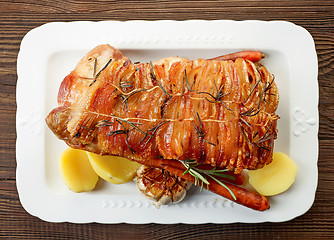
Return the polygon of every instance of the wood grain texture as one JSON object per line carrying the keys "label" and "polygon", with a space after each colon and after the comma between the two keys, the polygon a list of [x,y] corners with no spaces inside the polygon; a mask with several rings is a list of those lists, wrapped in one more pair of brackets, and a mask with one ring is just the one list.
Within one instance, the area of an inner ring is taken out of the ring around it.
{"label": "wood grain texture", "polygon": [[[20,0],[6,1],[0,0],[0,238],[7,239],[161,239],[334,239],[334,113],[334,4],[333,0],[269,1],[260,1],[256,0],[246,1],[174,1],[170,0],[150,1],[109,1],[105,0],[93,1],[62,1]],[[307,213],[291,221],[283,223],[243,224],[239,223],[223,225],[213,224],[192,225],[180,224],[166,225],[152,224],[136,225],[120,224],[108,225],[91,223],[83,225],[66,223],[48,223],[29,215],[21,206],[16,188],[15,175],[16,168],[15,153],[16,129],[15,131],[16,103],[15,95],[17,78],[16,71],[16,61],[21,40],[28,31],[45,23],[54,21],[101,20],[136,20],[134,19],[151,20],[169,19],[176,20],[199,19],[222,19],[245,20],[249,19],[290,21],[307,29],[312,35],[315,41],[319,64],[319,110],[320,116],[319,137],[319,183],[314,204]]]}

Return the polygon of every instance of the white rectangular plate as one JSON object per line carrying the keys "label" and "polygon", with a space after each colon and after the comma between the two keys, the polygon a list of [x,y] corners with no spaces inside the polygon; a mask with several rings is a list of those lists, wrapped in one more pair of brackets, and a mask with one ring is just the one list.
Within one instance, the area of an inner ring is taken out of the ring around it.
{"label": "white rectangular plate", "polygon": [[[152,22],[138,21],[120,22],[116,21],[90,22],[49,23],[30,31],[22,41],[18,59],[17,103],[17,186],[21,203],[29,213],[46,221],[57,222],[65,221],[79,223],[97,222],[104,223],[199,223],[272,222],[286,221],[303,214],[312,206],[317,185],[318,134],[318,105],[317,60],[314,42],[310,34],[304,29],[291,23],[279,21],[270,22],[256,21],[209,21],[194,20],[190,21],[156,21]],[[284,152],[294,159],[299,169],[295,183],[289,190],[275,197],[270,197],[271,208],[263,213],[245,208],[221,197],[205,191],[201,192],[194,186],[182,203],[157,209],[137,191],[134,183],[119,185],[108,184],[101,181],[96,190],[88,193],[73,193],[66,188],[61,179],[58,166],[59,156],[66,147],[64,143],[56,138],[46,125],[44,119],[51,110],[57,106],[56,98],[59,86],[64,77],[72,70],[84,54],[97,45],[107,43],[119,49],[133,61],[148,61],[170,56],[187,57],[191,59],[200,58],[209,58],[240,50],[261,50],[267,56],[262,62],[275,77],[280,93],[278,137],[274,150]]]}

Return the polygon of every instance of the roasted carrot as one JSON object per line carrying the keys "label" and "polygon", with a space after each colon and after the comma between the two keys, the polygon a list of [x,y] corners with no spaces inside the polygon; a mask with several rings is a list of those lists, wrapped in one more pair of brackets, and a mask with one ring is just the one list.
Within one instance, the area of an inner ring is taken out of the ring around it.
{"label": "roasted carrot", "polygon": [[212,179],[208,179],[209,183],[210,182],[209,186],[209,190],[219,195],[220,195],[245,206],[259,211],[264,211],[268,209],[270,207],[269,200],[265,197],[255,192],[252,192],[245,189],[241,187],[225,182],[224,183],[234,194],[236,198],[237,199],[234,199],[226,188],[221,186],[221,185]]}
{"label": "roasted carrot", "polygon": [[215,58],[207,59],[210,60],[224,61],[231,60],[235,60],[238,58],[246,59],[251,61],[253,62],[257,62],[261,60],[261,59],[265,57],[265,55],[259,51],[241,51],[239,52],[233,53],[216,57]]}
{"label": "roasted carrot", "polygon": [[[247,190],[232,184],[225,182],[226,188],[218,183],[212,179],[208,178],[209,183],[208,189],[213,192],[219,195],[229,199],[244,206],[248,207],[255,210],[262,211],[266,210],[270,207],[269,202],[267,198],[257,193],[253,192]],[[165,164],[161,166],[166,170],[190,182],[195,183],[195,178],[188,173],[184,175],[184,171],[178,168],[172,167]],[[236,200],[227,189],[228,187],[232,191],[236,198]],[[206,184],[204,184],[204,188],[206,188]]]}

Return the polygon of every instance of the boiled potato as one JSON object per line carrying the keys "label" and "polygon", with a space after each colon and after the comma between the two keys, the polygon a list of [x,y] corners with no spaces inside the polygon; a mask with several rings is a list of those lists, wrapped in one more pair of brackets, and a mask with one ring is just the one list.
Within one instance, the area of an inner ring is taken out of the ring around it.
{"label": "boiled potato", "polygon": [[86,151],[70,148],[68,148],[62,153],[60,161],[60,167],[63,180],[69,189],[75,192],[84,192],[91,191],[95,187],[97,182],[99,178],[93,169],[85,152]]}
{"label": "boiled potato", "polygon": [[141,165],[138,163],[129,160],[125,158],[114,156],[103,156],[96,154],[87,152],[87,155],[93,168],[98,175],[105,180],[114,184],[120,184],[128,182],[133,179],[135,175],[137,170]]}
{"label": "boiled potato", "polygon": [[271,196],[279,194],[285,191],[292,185],[295,180],[297,172],[297,166],[286,154],[278,152],[273,153],[273,161],[261,169],[248,171],[249,179],[249,183],[253,186],[256,191],[262,195],[267,196]]}

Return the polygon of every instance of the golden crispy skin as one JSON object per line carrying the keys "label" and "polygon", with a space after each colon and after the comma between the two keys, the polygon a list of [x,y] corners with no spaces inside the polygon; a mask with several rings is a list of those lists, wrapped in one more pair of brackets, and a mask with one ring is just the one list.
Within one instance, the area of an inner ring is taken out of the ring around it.
{"label": "golden crispy skin", "polygon": [[258,169],[271,162],[274,142],[277,134],[277,121],[278,117],[275,113],[278,105],[278,91],[273,76],[261,64],[238,58],[233,61],[222,61],[198,59],[193,61],[185,58],[165,58],[153,63],[133,63],[119,51],[108,45],[101,45],[92,50],[79,62],[77,66],[63,81],[59,89],[58,100],[59,107],[55,108],[47,117],[46,121],[50,129],[70,146],[101,154],[116,155],[129,158],[148,166],[156,166],[155,162],[167,161],[171,159],[194,159],[196,162],[229,169],[239,174],[243,169]]}

